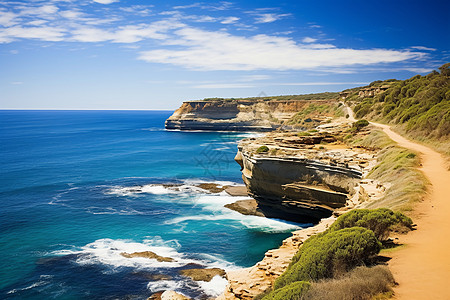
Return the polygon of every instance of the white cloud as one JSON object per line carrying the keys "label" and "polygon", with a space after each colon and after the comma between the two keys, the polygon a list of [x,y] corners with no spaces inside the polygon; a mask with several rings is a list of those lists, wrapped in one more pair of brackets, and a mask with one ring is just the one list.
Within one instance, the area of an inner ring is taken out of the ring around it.
{"label": "white cloud", "polygon": [[36,15],[44,17],[47,16],[55,14],[59,9],[57,6],[53,5],[42,5],[44,6],[34,7],[25,7],[22,11],[21,9],[20,15]]}
{"label": "white cloud", "polygon": [[83,42],[100,42],[107,41],[113,39],[113,34],[105,30],[96,28],[83,28],[73,31],[73,36],[71,39],[76,41]]}
{"label": "white cloud", "polygon": [[310,37],[306,37],[302,39],[302,42],[307,43],[313,43],[317,41],[318,40]]}
{"label": "white cloud", "polygon": [[8,27],[16,24],[16,22],[15,20],[17,16],[15,13],[6,11],[0,11],[0,26]]}
{"label": "white cloud", "polygon": [[60,14],[63,17],[69,19],[77,19],[81,18],[84,14],[82,12],[75,10],[67,10],[65,11],[60,11],[59,15]]}
{"label": "white cloud", "polygon": [[436,51],[436,49],[435,48],[431,48],[423,46],[414,46],[409,48],[423,51]]}
{"label": "white cloud", "polygon": [[118,2],[118,0],[93,0],[94,2],[102,4],[110,4],[116,2]]}
{"label": "white cloud", "polygon": [[16,85],[21,85],[24,83],[20,81],[14,81],[16,82],[12,82],[9,84]]}
{"label": "white cloud", "polygon": [[60,41],[64,40],[65,33],[65,29],[61,28],[44,26],[42,27],[26,27],[16,26],[0,30],[0,43],[4,43],[13,41],[17,38],[32,39],[37,39],[47,41]]}
{"label": "white cloud", "polygon": [[264,14],[257,14],[256,21],[256,23],[270,23],[276,21],[285,17],[290,16],[290,14],[282,14],[270,13],[266,13]]}
{"label": "white cloud", "polygon": [[121,27],[114,31],[91,27],[80,28],[74,31],[73,34],[72,40],[83,42],[100,42],[109,41],[117,43],[135,43],[147,39],[164,40],[169,38],[167,31],[185,26],[183,24],[176,22],[165,20],[149,24],[133,25],[129,25]]}
{"label": "white cloud", "polygon": [[221,21],[222,24],[232,24],[238,21],[239,20],[241,19],[237,17],[228,17]]}
{"label": "white cloud", "polygon": [[327,68],[360,65],[367,65],[383,63],[398,62],[423,56],[423,54],[418,52],[381,49],[360,50],[345,48],[337,48],[333,45],[327,44],[319,44],[303,45],[295,43],[292,39],[285,37],[277,37],[265,35],[256,35],[249,37],[237,36],[224,32],[214,32],[187,27],[175,31],[175,36],[171,38],[171,44],[185,47],[177,50],[167,49],[161,49],[141,52],[139,59],[149,62],[172,64],[192,69],[209,70],[261,70],[265,69],[276,70],[294,70],[315,69],[323,67]]}

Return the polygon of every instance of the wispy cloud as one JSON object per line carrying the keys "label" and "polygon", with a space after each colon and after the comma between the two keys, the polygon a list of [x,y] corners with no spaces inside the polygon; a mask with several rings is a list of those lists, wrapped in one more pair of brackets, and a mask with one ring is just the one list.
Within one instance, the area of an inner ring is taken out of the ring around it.
{"label": "wispy cloud", "polygon": [[[212,4],[200,2],[185,6],[173,7],[177,10],[161,12],[151,11],[152,5],[110,6],[99,11],[93,2],[50,2],[37,0],[33,2],[17,4],[0,3],[0,43],[9,43],[23,39],[32,39],[50,42],[70,42],[93,43],[105,42],[126,44],[130,45],[145,41],[132,49],[152,49],[145,51],[139,50],[138,59],[148,62],[173,65],[195,70],[312,70],[328,72],[352,72],[351,68],[387,63],[393,63],[426,57],[427,52],[435,49],[417,45],[406,50],[378,49],[362,49],[340,48],[330,43],[319,42],[316,38],[307,36],[299,40],[280,34],[237,34],[230,32],[228,24],[234,24],[233,28],[240,30],[247,28],[253,30],[257,28],[255,24],[245,25],[238,16],[227,16],[222,14],[187,14],[185,10],[192,8],[211,10],[224,10],[234,6],[229,1]],[[268,23],[292,16],[285,13],[279,13],[275,10],[262,9],[244,13],[256,19],[258,23]],[[215,22],[215,31],[200,29],[199,22]],[[152,14],[151,18],[127,18],[129,14],[138,15],[141,10]],[[108,0],[95,0],[99,3],[108,4],[119,1]],[[315,23],[309,27],[318,27]]]}
{"label": "wispy cloud", "polygon": [[211,32],[190,27],[186,27],[174,32],[175,36],[171,39],[173,44],[185,46],[182,50],[163,49],[141,52],[140,59],[150,62],[163,63],[181,66],[192,69],[209,70],[260,70],[264,69],[277,70],[298,70],[313,69],[323,67],[336,67],[356,65],[368,65],[382,63],[397,62],[420,57],[422,53],[418,52],[381,49],[360,50],[354,49],[340,48],[327,44],[316,44],[306,45],[298,44],[290,38],[265,35],[256,35],[248,37],[238,36],[225,32]]}
{"label": "wispy cloud", "polygon": [[269,23],[274,22],[283,18],[290,16],[290,14],[283,14],[269,13],[266,13],[262,14],[257,14],[256,19],[255,17],[256,23]]}
{"label": "wispy cloud", "polygon": [[93,0],[93,2],[96,2],[102,4],[110,4],[115,2],[119,2],[119,0]]}
{"label": "wispy cloud", "polygon": [[313,43],[317,41],[317,39],[309,37],[306,37],[302,39],[302,42],[307,43]]}
{"label": "wispy cloud", "polygon": [[413,46],[409,48],[423,51],[436,51],[436,49],[435,48],[431,48],[423,46]]}
{"label": "wispy cloud", "polygon": [[227,17],[220,22],[223,24],[231,24],[235,23],[241,19],[237,17]]}

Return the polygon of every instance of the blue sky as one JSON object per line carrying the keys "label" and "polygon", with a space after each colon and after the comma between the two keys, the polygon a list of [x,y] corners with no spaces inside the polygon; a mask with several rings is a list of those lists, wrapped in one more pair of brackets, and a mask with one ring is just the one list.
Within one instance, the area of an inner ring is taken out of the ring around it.
{"label": "blue sky", "polygon": [[182,101],[214,97],[250,97],[264,93],[268,95],[299,94],[327,91],[337,91],[389,78],[405,79],[417,74],[425,74],[450,60],[450,1],[415,1],[304,1],[298,0],[264,1],[213,1],[201,2],[187,1],[61,0],[5,1],[0,2],[0,108],[7,109],[176,109]]}

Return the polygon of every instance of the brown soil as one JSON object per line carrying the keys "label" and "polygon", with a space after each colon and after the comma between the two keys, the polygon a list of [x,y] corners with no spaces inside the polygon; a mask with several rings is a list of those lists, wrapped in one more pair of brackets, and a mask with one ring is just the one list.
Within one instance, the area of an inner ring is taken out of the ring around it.
{"label": "brown soil", "polygon": [[422,165],[420,169],[428,179],[431,184],[430,192],[424,201],[416,205],[413,211],[413,218],[417,225],[417,230],[399,238],[399,243],[406,245],[398,250],[388,253],[393,258],[388,262],[396,280],[399,284],[394,290],[396,299],[450,299],[450,197],[450,172],[446,169],[444,158],[437,152],[425,146],[410,141],[390,130],[389,126],[375,123],[371,123],[376,126],[382,128],[387,135],[401,146],[419,152],[421,156]]}

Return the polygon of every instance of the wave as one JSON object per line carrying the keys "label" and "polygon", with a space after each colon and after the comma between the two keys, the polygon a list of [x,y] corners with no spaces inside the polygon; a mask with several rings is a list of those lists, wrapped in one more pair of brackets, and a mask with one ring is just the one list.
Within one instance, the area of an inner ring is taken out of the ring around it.
{"label": "wave", "polygon": [[50,284],[53,276],[49,275],[41,275],[39,281],[35,282],[30,285],[23,288],[21,288],[13,289],[7,292],[7,294],[14,294],[18,292],[29,290],[34,288],[44,286]]}
{"label": "wave", "polygon": [[[170,268],[180,267],[189,263],[200,263],[191,259],[187,259],[174,248],[168,245],[178,244],[173,241],[165,242],[158,238],[153,240],[149,239],[140,243],[129,240],[115,240],[106,238],[97,240],[78,249],[68,250],[58,250],[50,253],[54,255],[64,255],[77,254],[76,263],[80,265],[105,265],[111,267],[106,272],[112,272],[119,271],[120,268],[127,267],[137,269],[147,269]],[[131,258],[126,258],[120,254],[125,253],[144,252],[145,251],[150,251],[155,253],[160,256],[173,258],[174,262],[160,262],[155,259],[151,259],[139,257]]]}
{"label": "wave", "polygon": [[200,287],[204,292],[210,296],[214,297],[218,297],[225,290],[228,283],[227,279],[224,278],[220,276],[214,276],[210,282],[202,281],[197,282]]}
{"label": "wave", "polygon": [[[169,280],[149,281],[146,287],[152,292],[157,292],[163,290],[173,290],[181,293],[190,291],[214,297],[223,292],[227,283],[226,279],[216,276],[209,282],[198,282],[178,274],[179,270],[185,268],[192,268],[192,264],[209,268],[221,268],[226,270],[237,269],[238,267],[216,255],[202,254],[185,254],[178,251],[181,247],[177,240],[164,241],[161,237],[154,237],[138,242],[127,240],[100,239],[79,248],[72,247],[65,245],[66,249],[59,250],[48,253],[51,255],[74,255],[75,263],[81,266],[94,265],[102,266],[104,274],[112,274],[120,272],[150,271],[165,274],[170,274],[173,278]],[[155,259],[137,257],[133,258],[126,258],[120,254],[124,252],[129,253],[142,252],[145,251],[151,251],[161,256],[173,258],[175,261],[167,262],[160,262]],[[17,291],[11,291],[12,294]]]}
{"label": "wave", "polygon": [[181,181],[172,183],[162,184],[149,184],[129,186],[114,186],[107,189],[104,193],[108,195],[127,196],[136,196],[140,194],[169,195],[167,194],[182,194],[186,195],[196,193],[212,193],[207,190],[200,187],[199,185],[209,183],[215,184],[219,187],[230,186],[234,186],[239,184],[234,182],[228,181],[209,181],[198,179],[186,179]]}
{"label": "wave", "polygon": [[208,221],[231,220],[236,221],[246,228],[272,233],[287,232],[303,228],[298,224],[277,219],[271,219],[263,217],[247,215],[243,215],[224,207],[227,204],[235,203],[235,201],[248,199],[248,197],[229,196],[225,191],[218,194],[202,195],[189,199],[191,200],[193,205],[202,207],[204,214],[200,214],[178,217],[172,219],[165,222],[167,224],[174,224],[183,225],[183,223],[190,221]]}

